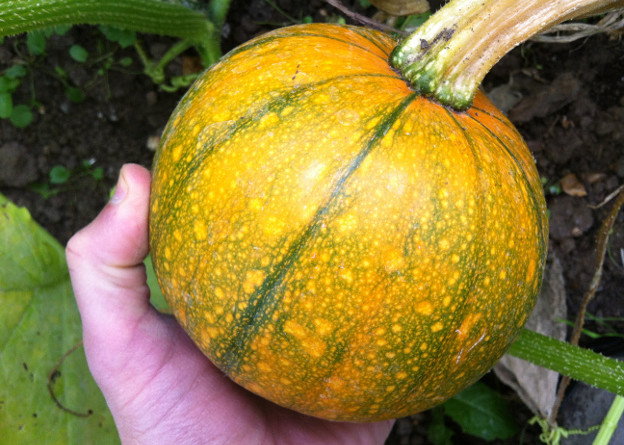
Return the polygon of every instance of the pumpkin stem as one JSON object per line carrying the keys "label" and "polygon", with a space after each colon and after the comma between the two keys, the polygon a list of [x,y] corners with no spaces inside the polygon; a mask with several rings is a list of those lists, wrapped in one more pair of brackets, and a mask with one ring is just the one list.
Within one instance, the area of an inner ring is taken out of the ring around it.
{"label": "pumpkin stem", "polygon": [[452,0],[431,17],[419,28],[396,47],[391,56],[391,65],[399,69],[414,89],[421,93],[432,95],[442,103],[461,110],[469,107],[483,78],[495,63],[512,48],[533,36],[563,21],[624,6],[623,0]]}

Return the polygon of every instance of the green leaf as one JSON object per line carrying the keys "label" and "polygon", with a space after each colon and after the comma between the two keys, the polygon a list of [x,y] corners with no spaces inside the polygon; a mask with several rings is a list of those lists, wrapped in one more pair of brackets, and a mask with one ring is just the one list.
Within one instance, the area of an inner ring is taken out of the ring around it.
{"label": "green leaf", "polygon": [[10,117],[13,111],[13,104],[12,97],[11,93],[5,92],[0,92],[0,118],[6,119]]}
{"label": "green leaf", "polygon": [[404,30],[413,30],[419,27],[432,15],[429,11],[425,13],[412,15],[407,16],[401,20],[399,25],[399,29]]}
{"label": "green leaf", "polygon": [[88,59],[89,54],[87,50],[83,47],[81,45],[75,44],[70,47],[69,52],[70,55],[75,61],[83,63]]}
{"label": "green leaf", "polygon": [[105,35],[107,39],[113,42],[116,42],[123,48],[133,45],[136,40],[136,33],[130,30],[107,26],[102,25],[99,28],[101,32]]}
{"label": "green leaf", "polygon": [[56,195],[60,192],[60,188],[51,188],[49,183],[45,182],[35,183],[28,185],[28,189],[34,192],[39,194],[42,198],[47,199],[52,196]]}
{"label": "green leaf", "polygon": [[443,404],[445,413],[461,426],[463,431],[486,440],[503,439],[509,438],[518,432],[518,428],[502,396],[484,384],[476,383]]}
{"label": "green leaf", "polygon": [[69,78],[68,77],[67,71],[63,68],[57,65],[54,69],[57,75],[58,74],[61,78],[65,79]]}
{"label": "green leaf", "polygon": [[63,184],[67,182],[71,176],[71,172],[65,167],[61,165],[56,165],[51,168],[49,174],[49,179],[52,184]]}
{"label": "green leaf", "polygon": [[21,105],[14,106],[10,119],[11,123],[16,127],[23,128],[27,126],[31,123],[33,119],[33,115],[31,110],[28,106],[20,104]]}
{"label": "green leaf", "polygon": [[63,36],[64,35],[71,29],[72,25],[57,25],[59,26],[54,26],[51,28],[55,34]]}
{"label": "green leaf", "polygon": [[4,75],[9,78],[12,79],[18,79],[16,78],[24,77],[27,73],[27,69],[22,65],[13,65],[5,71]]}
{"label": "green leaf", "polygon": [[68,86],[65,91],[68,98],[71,102],[76,103],[81,103],[85,100],[85,96],[82,90],[78,88],[74,87]]}
{"label": "green leaf", "polygon": [[103,167],[97,167],[90,171],[90,175],[97,181],[102,180],[104,177],[104,171]]}
{"label": "green leaf", "polygon": [[27,210],[15,206],[0,194],[0,308],[0,417],[0,435],[2,443],[12,444],[45,443],[50,445],[63,444],[114,444],[119,442],[112,418],[100,392],[90,375],[81,348],[68,356],[60,365],[52,388],[57,399],[64,407],[80,412],[92,412],[88,417],[80,417],[57,406],[48,391],[48,377],[64,354],[79,342],[81,337],[80,320],[73,296],[63,249],[56,240],[32,220]]}
{"label": "green leaf", "polygon": [[427,431],[427,437],[429,441],[436,445],[453,445],[452,437],[454,433],[451,429],[447,427],[444,421],[444,409],[439,406],[432,409],[432,418]]}
{"label": "green leaf", "polygon": [[45,52],[46,44],[46,38],[44,32],[36,30],[34,31],[28,32],[27,37],[27,47],[30,53],[34,55],[40,55]]}
{"label": "green leaf", "polygon": [[120,65],[124,67],[129,67],[132,63],[133,61],[131,57],[124,57],[119,60]]}
{"label": "green leaf", "polygon": [[9,92],[9,93],[14,91],[20,83],[19,79],[12,78],[6,74],[4,76],[0,76],[0,92]]}

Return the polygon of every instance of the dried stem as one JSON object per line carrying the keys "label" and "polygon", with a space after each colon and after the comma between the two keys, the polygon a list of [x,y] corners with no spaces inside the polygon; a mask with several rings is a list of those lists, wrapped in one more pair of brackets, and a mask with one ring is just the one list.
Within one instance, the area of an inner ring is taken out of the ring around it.
{"label": "dried stem", "polygon": [[568,43],[579,39],[584,38],[600,33],[609,33],[617,31],[624,28],[624,9],[611,12],[607,14],[595,24],[575,22],[565,23],[557,25],[543,33],[535,36],[531,38],[532,41],[548,43]]}
{"label": "dried stem", "polygon": [[338,0],[325,0],[327,3],[340,11],[346,16],[355,21],[371,28],[390,33],[401,33],[401,31],[360,14],[350,9],[344,5]]}
{"label": "dried stem", "polygon": [[[593,277],[582,301],[569,342],[573,345],[578,345],[582,331],[584,323],[587,306],[594,297],[597,291],[601,281],[604,262],[606,254],[609,236],[614,223],[621,208],[624,203],[624,190],[622,190],[617,197],[611,210],[603,222],[597,237],[596,253],[597,251],[596,265]],[[558,389],[556,402],[551,415],[550,423],[554,425],[567,388],[570,382],[570,378],[564,375],[560,382]]]}
{"label": "dried stem", "polygon": [[47,386],[50,395],[57,406],[62,410],[73,415],[80,417],[87,417],[93,413],[90,409],[86,412],[79,412],[69,408],[65,406],[60,402],[56,396],[52,387],[54,381],[56,377],[60,367],[66,358],[74,352],[83,345],[83,341],[81,340],[74,345],[67,351],[66,351],[53,367],[48,375]]}

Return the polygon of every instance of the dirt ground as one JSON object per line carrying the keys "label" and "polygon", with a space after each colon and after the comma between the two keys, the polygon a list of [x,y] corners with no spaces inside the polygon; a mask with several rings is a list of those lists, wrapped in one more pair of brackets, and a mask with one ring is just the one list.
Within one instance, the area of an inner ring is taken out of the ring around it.
{"label": "dirt ground", "polygon": [[[29,209],[35,219],[63,243],[76,231],[88,223],[104,205],[122,163],[135,162],[149,167],[153,156],[153,146],[182,92],[170,93],[162,91],[148,78],[140,73],[140,65],[133,49],[121,49],[92,27],[75,27],[65,35],[49,37],[45,56],[29,57],[22,37],[7,39],[0,47],[0,69],[25,61],[31,73],[14,96],[15,103],[37,102],[34,122],[24,129],[15,128],[7,119],[0,120],[0,191],[16,203]],[[594,208],[624,183],[624,42],[622,36],[601,35],[564,44],[526,42],[506,56],[485,79],[484,88],[507,113],[525,138],[536,159],[540,174],[544,178],[550,216],[550,250],[563,264],[570,317],[574,316],[594,271],[596,233],[611,205]],[[340,16],[339,12],[321,1],[282,0],[276,3],[291,20],[264,0],[234,0],[225,30],[224,49],[228,50],[259,33],[310,16],[316,21],[328,21]],[[620,214],[612,231],[600,289],[587,310],[596,317],[624,317],[624,253],[624,215]],[[387,444],[426,444],[426,413],[399,422]],[[150,54],[162,54],[172,40],[150,36],[140,36]],[[130,56],[134,62],[128,68],[117,65],[105,70],[97,57],[112,53],[115,61]],[[89,51],[90,61],[81,64],[69,57],[68,47],[78,42]],[[54,166],[66,166],[71,173],[67,181],[58,185],[50,184],[49,173]],[[80,103],[71,102],[64,93],[63,81],[84,90],[85,100]],[[179,59],[170,64],[169,73],[179,73],[183,62]],[[521,418],[529,417],[518,401],[511,400]],[[623,322],[616,320],[609,323],[612,329],[622,332]],[[609,328],[591,322],[589,328],[602,333]],[[373,10],[361,10],[356,1],[346,2],[369,16]],[[58,66],[67,74],[67,81],[59,80]],[[102,173],[101,179],[96,172],[99,167]],[[624,350],[621,342],[615,349]]]}

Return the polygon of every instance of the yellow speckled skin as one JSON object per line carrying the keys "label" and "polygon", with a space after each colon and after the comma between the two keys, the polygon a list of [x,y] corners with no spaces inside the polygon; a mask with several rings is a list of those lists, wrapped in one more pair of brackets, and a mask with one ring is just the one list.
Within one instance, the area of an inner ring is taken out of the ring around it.
{"label": "yellow speckled skin", "polygon": [[501,357],[526,321],[540,286],[547,245],[547,216],[539,178],[530,153],[514,127],[480,92],[467,112],[455,112],[414,93],[386,61],[396,41],[382,33],[353,27],[315,24],[286,28],[261,36],[229,53],[194,84],[176,109],[165,132],[154,164],[150,226],[151,249],[160,285],[175,316],[205,354],[237,383],[277,403],[317,417],[354,421],[372,421],[411,414],[444,401],[480,377]]}

